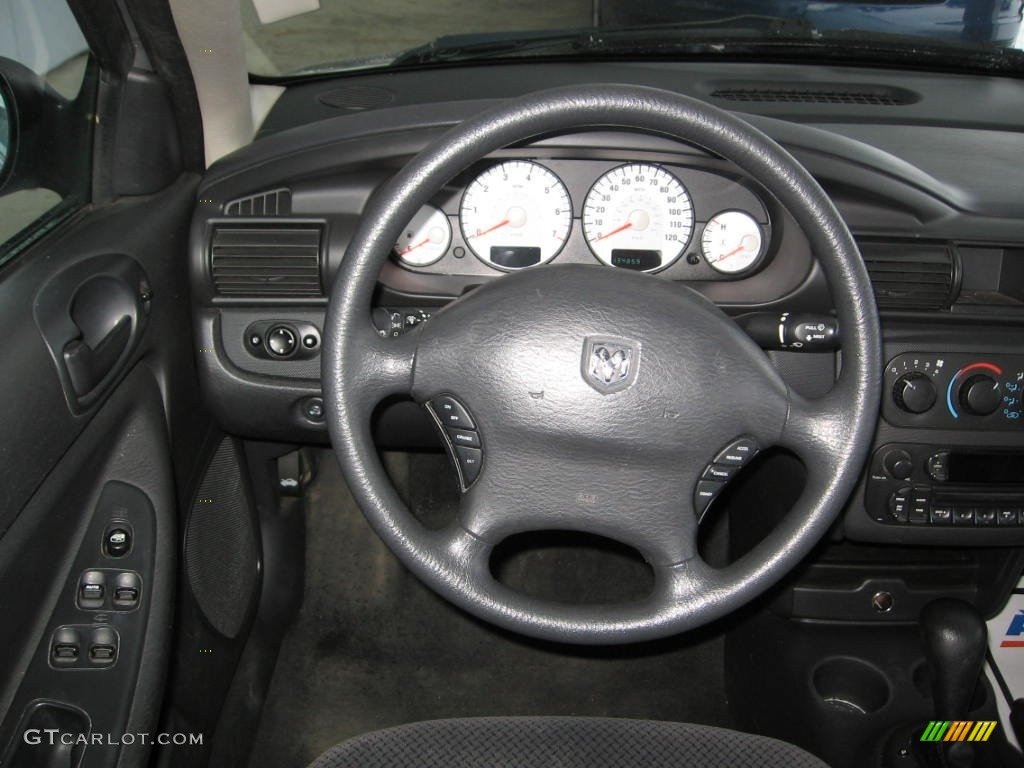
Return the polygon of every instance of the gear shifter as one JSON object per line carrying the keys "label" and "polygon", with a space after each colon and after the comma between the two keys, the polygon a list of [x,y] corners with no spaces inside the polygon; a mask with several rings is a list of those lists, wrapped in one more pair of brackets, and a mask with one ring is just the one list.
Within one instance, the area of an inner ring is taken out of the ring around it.
{"label": "gear shifter", "polygon": [[920,615],[920,626],[923,649],[931,680],[936,720],[965,720],[981,674],[987,646],[986,624],[973,606],[961,600],[942,598],[934,601],[925,606]]}
{"label": "gear shifter", "polygon": [[[936,720],[966,720],[981,674],[987,645],[987,632],[985,623],[972,605],[960,600],[944,598],[929,603],[922,611],[919,620],[923,649],[931,681]],[[961,768],[970,768],[976,764],[973,745],[966,743],[955,743],[948,745],[935,745],[938,750],[946,754],[942,764]]]}

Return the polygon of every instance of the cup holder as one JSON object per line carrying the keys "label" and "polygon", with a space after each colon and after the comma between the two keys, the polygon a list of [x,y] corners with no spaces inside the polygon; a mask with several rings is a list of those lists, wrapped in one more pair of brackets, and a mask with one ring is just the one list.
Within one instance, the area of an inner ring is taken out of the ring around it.
{"label": "cup holder", "polygon": [[858,658],[852,657],[833,657],[823,661],[814,669],[812,680],[815,691],[825,705],[830,709],[862,715],[870,714],[879,710],[886,705],[890,697],[890,687],[886,676],[874,666]]}

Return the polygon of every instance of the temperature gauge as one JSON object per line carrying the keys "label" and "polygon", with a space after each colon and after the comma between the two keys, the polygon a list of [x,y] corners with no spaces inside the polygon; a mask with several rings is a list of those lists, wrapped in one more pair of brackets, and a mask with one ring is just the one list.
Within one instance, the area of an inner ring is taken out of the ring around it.
{"label": "temperature gauge", "polygon": [[445,254],[451,242],[452,230],[447,216],[439,209],[431,205],[424,205],[416,214],[403,231],[396,243],[394,250],[402,263],[415,267],[423,267],[433,264]]}
{"label": "temperature gauge", "polygon": [[734,275],[751,269],[761,257],[763,245],[762,230],[757,221],[747,213],[740,211],[724,211],[713,216],[706,224],[701,240],[701,252],[710,266],[720,273]]}

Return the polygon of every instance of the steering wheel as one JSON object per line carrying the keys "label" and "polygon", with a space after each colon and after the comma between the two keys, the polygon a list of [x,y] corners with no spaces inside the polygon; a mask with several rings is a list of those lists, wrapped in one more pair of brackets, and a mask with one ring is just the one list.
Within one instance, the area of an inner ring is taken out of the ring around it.
{"label": "steering wheel", "polygon": [[[406,566],[430,587],[473,615],[526,635],[562,642],[608,644],[654,639],[692,629],[726,614],[764,591],[798,563],[828,530],[854,486],[867,455],[879,408],[881,363],[879,323],[871,286],[853,238],[824,191],[793,157],[750,124],[702,102],[664,91],[633,86],[599,85],[547,90],[504,103],[454,127],[418,155],[372,197],[334,281],[324,332],[323,380],[328,431],[348,484],[371,525]],[[378,275],[403,227],[442,185],[490,152],[545,134],[590,127],[614,127],[662,134],[727,158],[774,196],[800,224],[828,280],[842,334],[842,370],[831,392],[809,400],[789,389],[763,353],[720,309],[692,289],[654,276],[596,265],[551,265],[508,274],[457,299],[415,330],[397,338],[382,338],[371,323],[371,301]],[[654,589],[640,601],[610,605],[561,604],[515,592],[493,578],[489,561],[495,546],[512,534],[545,530],[590,532],[627,544],[640,552],[654,572]],[[464,468],[478,475],[462,496],[456,523],[438,532],[417,523],[386,476],[371,438],[371,412],[382,399],[401,393],[432,407],[440,422],[471,427],[481,453]],[[754,451],[783,446],[803,460],[807,476],[803,494],[782,521],[748,553],[725,567],[712,568],[696,548],[702,475],[713,460],[741,465]]]}

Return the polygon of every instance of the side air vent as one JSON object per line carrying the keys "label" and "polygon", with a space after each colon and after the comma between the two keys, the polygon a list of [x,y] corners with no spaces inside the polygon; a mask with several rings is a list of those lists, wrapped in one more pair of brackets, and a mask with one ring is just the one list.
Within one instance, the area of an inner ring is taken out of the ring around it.
{"label": "side air vent", "polygon": [[920,100],[920,96],[910,90],[885,86],[863,85],[848,85],[840,86],[821,84],[802,84],[798,87],[775,84],[738,84],[734,86],[718,88],[710,93],[711,97],[731,102],[754,103],[795,103],[860,105],[892,107],[913,104]]}
{"label": "side air vent", "polygon": [[262,225],[216,225],[213,229],[210,245],[210,264],[214,285],[218,294],[228,296],[318,296],[323,294],[321,275],[323,227],[315,224],[275,224]]}
{"label": "side air vent", "polygon": [[380,87],[351,85],[321,93],[317,98],[320,103],[329,107],[351,111],[358,111],[379,108],[386,106],[394,101],[396,95],[393,91]]}
{"label": "side air vent", "polygon": [[291,191],[285,187],[233,200],[224,205],[224,213],[228,216],[279,216],[291,214]]}
{"label": "side air vent", "polygon": [[958,288],[958,271],[956,254],[952,246],[938,244],[867,242],[860,242],[859,246],[872,283],[879,308],[902,310],[947,310],[954,302]]}

